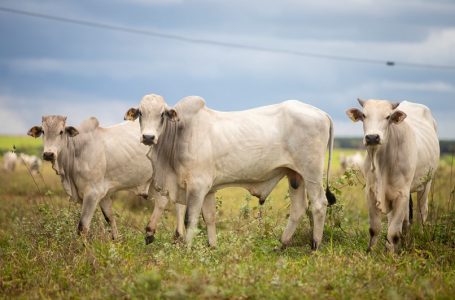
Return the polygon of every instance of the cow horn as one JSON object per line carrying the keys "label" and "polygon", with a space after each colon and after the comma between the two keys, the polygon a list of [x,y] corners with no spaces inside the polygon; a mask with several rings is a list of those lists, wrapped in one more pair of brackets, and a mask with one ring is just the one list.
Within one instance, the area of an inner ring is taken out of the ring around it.
{"label": "cow horn", "polygon": [[364,107],[365,102],[366,101],[360,98],[357,99],[359,103],[361,106],[362,107]]}

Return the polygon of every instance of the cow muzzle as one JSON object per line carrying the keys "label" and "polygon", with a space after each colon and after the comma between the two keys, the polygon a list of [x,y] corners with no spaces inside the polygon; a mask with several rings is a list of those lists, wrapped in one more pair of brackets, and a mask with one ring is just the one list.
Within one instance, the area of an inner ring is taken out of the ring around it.
{"label": "cow muzzle", "polygon": [[380,144],[380,136],[377,134],[370,134],[365,136],[365,142],[367,146],[375,146]]}
{"label": "cow muzzle", "polygon": [[54,161],[55,159],[55,154],[52,152],[44,152],[43,155],[43,159],[47,161]]}
{"label": "cow muzzle", "polygon": [[146,134],[142,135],[142,140],[141,142],[145,145],[151,146],[152,145],[156,143],[155,135],[144,135]]}

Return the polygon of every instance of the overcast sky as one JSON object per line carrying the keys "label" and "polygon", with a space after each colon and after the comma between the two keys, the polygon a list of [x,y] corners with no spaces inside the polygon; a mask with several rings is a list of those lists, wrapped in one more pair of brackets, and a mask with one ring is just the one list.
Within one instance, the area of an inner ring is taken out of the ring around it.
{"label": "overcast sky", "polygon": [[[144,94],[153,93],[161,94],[171,106],[184,96],[199,95],[205,99],[209,107],[219,110],[241,110],[296,98],[320,108],[334,117],[336,136],[361,136],[361,125],[352,123],[343,113],[346,109],[357,105],[356,97],[396,100],[408,100],[425,104],[431,108],[438,123],[441,138],[455,139],[455,70],[442,70],[381,65],[329,60],[283,54],[205,45],[93,28],[18,15],[0,11],[0,134],[25,134],[30,127],[40,123],[42,114],[66,114],[71,126],[90,116],[97,116],[103,126],[121,122],[127,109],[137,105]],[[313,53],[402,62],[448,66],[455,66],[455,1],[368,0],[331,1],[279,0],[237,0],[221,1],[199,0],[146,0],[50,1],[0,0],[0,6],[46,14],[150,30],[192,38]]]}

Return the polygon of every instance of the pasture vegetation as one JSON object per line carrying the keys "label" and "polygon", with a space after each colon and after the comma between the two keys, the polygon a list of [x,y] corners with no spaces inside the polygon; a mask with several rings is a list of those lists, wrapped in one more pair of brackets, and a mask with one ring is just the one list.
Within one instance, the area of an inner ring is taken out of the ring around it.
{"label": "pasture vegetation", "polygon": [[12,135],[8,136],[0,136],[0,154],[2,154],[13,149],[14,146],[17,152],[23,152],[29,154],[40,155],[42,151],[42,139],[34,139],[27,136],[15,136]]}
{"label": "pasture vegetation", "polygon": [[175,220],[173,206],[164,214],[154,243],[146,246],[144,242],[144,228],[153,208],[153,201],[142,200],[127,192],[116,193],[114,206],[120,235],[118,240],[112,242],[100,210],[95,215],[88,238],[83,238],[75,234],[80,212],[80,205],[69,201],[49,163],[44,164],[42,176],[35,177],[36,184],[23,165],[18,167],[15,173],[0,172],[0,298],[11,298],[163,298],[241,299],[248,298],[298,299],[307,298],[390,298],[453,298],[455,294],[455,232],[454,183],[452,157],[443,157],[430,197],[429,223],[422,228],[416,221],[399,254],[390,256],[385,250],[385,219],[382,239],[373,253],[367,255],[368,231],[368,216],[363,189],[363,180],[353,172],[341,173],[338,169],[338,158],[342,150],[337,150],[335,155],[333,185],[337,193],[338,203],[329,209],[321,249],[314,253],[310,248],[311,225],[308,217],[304,217],[290,247],[279,251],[279,238],[286,224],[289,207],[286,182],[282,180],[263,206],[259,206],[257,200],[242,189],[225,189],[217,193],[217,215],[218,246],[215,250],[207,247],[205,227],[202,221],[192,249],[174,241]]}

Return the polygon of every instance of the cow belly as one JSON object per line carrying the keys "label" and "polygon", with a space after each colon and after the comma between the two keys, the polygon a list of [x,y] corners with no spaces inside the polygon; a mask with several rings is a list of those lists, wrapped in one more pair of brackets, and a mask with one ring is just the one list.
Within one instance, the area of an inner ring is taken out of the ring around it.
{"label": "cow belly", "polygon": [[229,176],[217,177],[213,185],[217,189],[228,187],[242,187],[247,189],[251,191],[257,189],[257,193],[262,193],[262,189],[265,188],[260,184],[263,183],[272,182],[276,181],[277,182],[283,177],[287,174],[288,170],[285,168],[276,168],[263,173],[259,173],[251,174],[251,172],[246,172],[242,174],[238,174]]}

